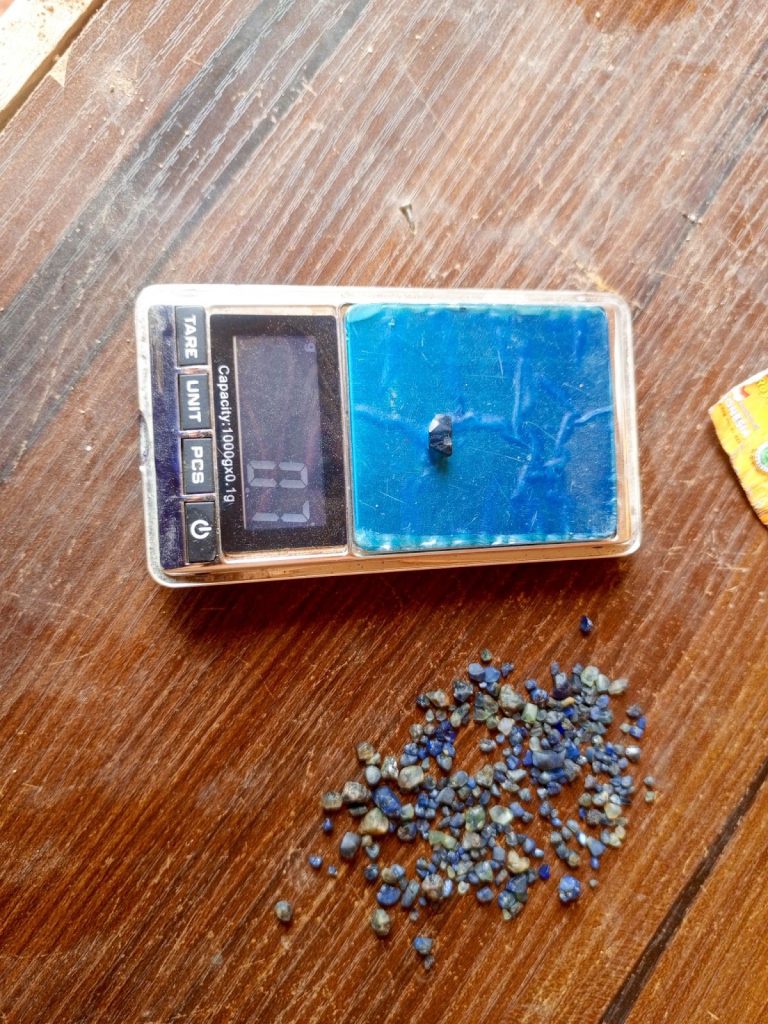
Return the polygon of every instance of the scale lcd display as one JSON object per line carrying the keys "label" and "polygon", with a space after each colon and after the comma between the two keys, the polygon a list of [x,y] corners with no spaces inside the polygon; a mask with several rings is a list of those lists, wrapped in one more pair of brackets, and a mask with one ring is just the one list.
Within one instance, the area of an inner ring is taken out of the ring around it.
{"label": "scale lcd display", "polygon": [[316,339],[310,335],[278,335],[234,334],[239,399],[244,525],[247,530],[297,530],[326,526],[326,503],[317,348]]}

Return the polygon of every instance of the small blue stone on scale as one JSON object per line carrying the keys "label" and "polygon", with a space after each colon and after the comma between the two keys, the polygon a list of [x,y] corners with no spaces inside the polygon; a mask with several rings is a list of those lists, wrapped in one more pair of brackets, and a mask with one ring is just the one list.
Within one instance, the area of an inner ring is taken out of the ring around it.
{"label": "small blue stone on scale", "polygon": [[441,413],[435,415],[430,422],[428,428],[429,450],[439,456],[448,457],[452,455],[453,449],[453,427],[451,415]]}

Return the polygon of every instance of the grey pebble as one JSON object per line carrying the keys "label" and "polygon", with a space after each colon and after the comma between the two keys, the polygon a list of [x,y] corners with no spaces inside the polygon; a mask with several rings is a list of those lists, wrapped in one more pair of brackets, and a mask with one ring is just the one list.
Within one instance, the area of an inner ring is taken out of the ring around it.
{"label": "grey pebble", "polygon": [[339,845],[339,853],[342,859],[349,861],[355,857],[361,845],[361,837],[358,833],[348,831],[343,836]]}
{"label": "grey pebble", "polygon": [[281,923],[286,924],[291,923],[293,916],[293,906],[289,901],[283,900],[278,900],[274,906],[274,911],[277,918]]}
{"label": "grey pebble", "polygon": [[424,770],[418,765],[404,767],[400,771],[398,777],[398,783],[401,789],[408,791],[416,789],[421,785],[424,780]]}
{"label": "grey pebble", "polygon": [[371,928],[378,937],[383,938],[390,934],[391,926],[391,918],[388,912],[382,908],[377,908],[372,912],[370,920]]}
{"label": "grey pebble", "polygon": [[349,781],[344,784],[341,794],[341,800],[347,806],[352,805],[365,804],[370,800],[371,794],[367,786],[357,781]]}

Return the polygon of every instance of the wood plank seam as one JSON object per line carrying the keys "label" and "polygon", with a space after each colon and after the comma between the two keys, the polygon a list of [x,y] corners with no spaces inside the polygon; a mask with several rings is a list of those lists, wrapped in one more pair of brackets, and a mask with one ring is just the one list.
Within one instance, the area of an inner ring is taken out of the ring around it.
{"label": "wood plank seam", "polygon": [[662,956],[679,929],[702,888],[736,833],[743,818],[749,812],[768,776],[768,758],[762,764],[736,805],[726,819],[720,831],[675,899],[650,940],[638,958],[601,1018],[600,1024],[623,1024],[637,1000],[650,980]]}
{"label": "wood plank seam", "polygon": [[0,132],[20,110],[39,84],[81,33],[106,2],[106,0],[93,0],[73,22],[57,42],[55,47],[36,67],[32,69],[28,77],[18,90],[13,98],[4,109],[0,111]]}

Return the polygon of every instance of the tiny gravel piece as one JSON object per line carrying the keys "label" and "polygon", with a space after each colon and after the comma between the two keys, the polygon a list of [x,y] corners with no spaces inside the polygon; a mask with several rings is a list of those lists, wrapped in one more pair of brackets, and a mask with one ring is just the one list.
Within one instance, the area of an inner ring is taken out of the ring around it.
{"label": "tiny gravel piece", "polygon": [[412,940],[412,945],[415,951],[421,956],[426,956],[430,954],[434,944],[434,940],[430,937],[419,935]]}
{"label": "tiny gravel piece", "polygon": [[411,879],[407,884],[401,898],[401,906],[405,909],[410,909],[418,898],[420,891],[420,885],[415,879]]}
{"label": "tiny gravel piece", "polygon": [[359,826],[359,830],[362,835],[385,835],[389,830],[389,820],[377,806],[368,811],[361,821]]}
{"label": "tiny gravel piece", "polygon": [[396,885],[385,884],[381,886],[376,895],[377,902],[383,907],[389,907],[393,906],[400,900],[401,894],[401,890]]}
{"label": "tiny gravel piece", "polygon": [[330,834],[333,830],[333,822],[331,818],[326,817],[323,821],[322,826],[322,831],[326,834]]}
{"label": "tiny gravel piece", "polygon": [[321,802],[323,809],[327,811],[336,811],[341,809],[342,805],[342,797],[341,793],[334,791],[328,791],[322,795]]}
{"label": "tiny gravel piece", "polygon": [[367,786],[357,781],[349,781],[344,784],[341,794],[341,800],[346,806],[364,804],[370,800],[371,794]]}
{"label": "tiny gravel piece", "polygon": [[361,838],[358,833],[347,831],[341,839],[339,846],[339,855],[345,860],[350,861],[356,856],[361,844]]}
{"label": "tiny gravel piece", "polygon": [[464,704],[471,700],[474,694],[474,689],[471,684],[463,680],[458,679],[453,682],[452,687],[455,700],[457,704]]}
{"label": "tiny gravel piece", "polygon": [[530,867],[530,860],[526,857],[521,856],[513,849],[508,851],[506,863],[509,870],[512,874],[521,874],[528,871]]}
{"label": "tiny gravel piece", "polygon": [[582,615],[579,622],[579,627],[581,632],[584,636],[588,636],[593,632],[594,624],[590,618],[586,615]]}
{"label": "tiny gravel piece", "polygon": [[406,875],[405,869],[400,864],[393,864],[383,869],[381,873],[382,881],[391,885],[399,885],[405,879]]}
{"label": "tiny gravel piece", "polygon": [[574,876],[566,875],[561,878],[558,889],[558,893],[560,900],[563,904],[574,902],[580,898],[581,894],[581,884]]}
{"label": "tiny gravel piece", "polygon": [[418,766],[408,766],[402,768],[399,773],[398,779],[398,783],[401,789],[408,791],[416,790],[422,783],[424,779],[424,770]]}
{"label": "tiny gravel piece", "polygon": [[322,867],[323,859],[320,855],[315,854],[308,857],[308,863],[313,869],[318,870]]}
{"label": "tiny gravel piece", "polygon": [[356,754],[359,761],[366,765],[377,764],[380,760],[380,756],[369,742],[361,742],[356,747]]}
{"label": "tiny gravel piece", "polygon": [[278,900],[274,906],[274,911],[278,921],[284,924],[290,924],[293,918],[293,906],[289,901],[283,900]]}
{"label": "tiny gravel piece", "polygon": [[391,918],[388,912],[382,908],[378,908],[373,911],[370,920],[371,928],[378,937],[382,938],[389,935],[391,928]]}
{"label": "tiny gravel piece", "polygon": [[402,805],[400,800],[389,786],[380,785],[375,791],[373,795],[373,799],[376,806],[382,813],[388,817],[398,817],[401,813]]}

